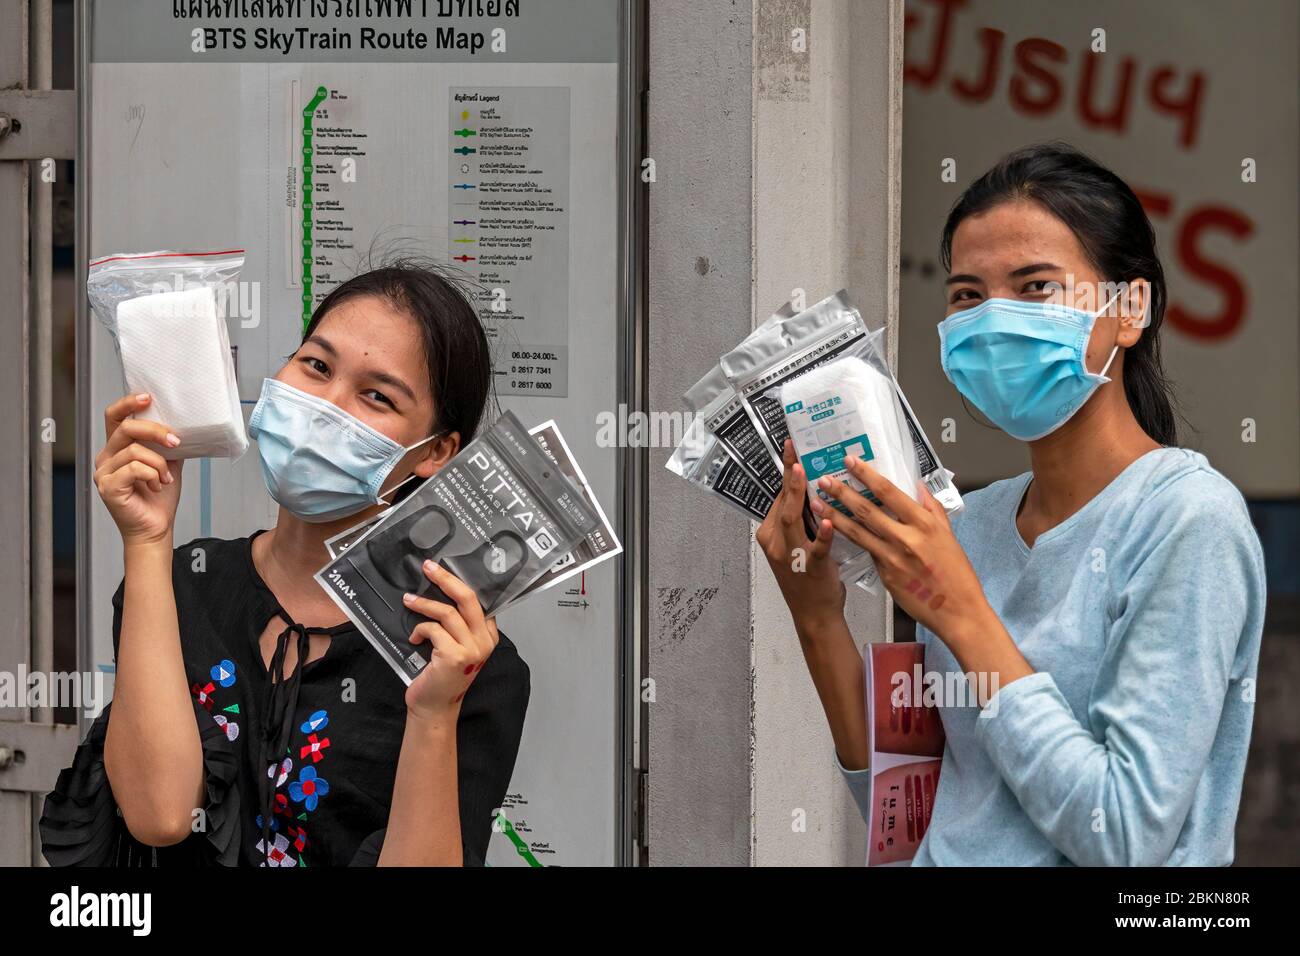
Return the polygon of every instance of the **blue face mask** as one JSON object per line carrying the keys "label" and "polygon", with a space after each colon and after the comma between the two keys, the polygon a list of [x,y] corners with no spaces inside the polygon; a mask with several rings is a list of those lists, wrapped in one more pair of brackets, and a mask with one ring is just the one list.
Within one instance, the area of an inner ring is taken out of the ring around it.
{"label": "blue face mask", "polygon": [[249,435],[257,442],[264,480],[273,500],[307,522],[322,523],[353,515],[372,505],[384,503],[380,493],[383,482],[406,453],[435,438],[440,432],[405,448],[333,404],[271,378],[264,380],[261,396],[249,420]]}
{"label": "blue face mask", "polygon": [[1060,305],[994,298],[948,317],[938,324],[943,371],[956,388],[997,426],[1020,441],[1040,439],[1063,425],[1088,399],[1100,385],[1111,380],[1104,375],[1119,350],[1116,344],[1101,373],[1088,372],[1085,363],[1086,349],[1097,317],[1105,312],[1118,293],[1095,314]]}

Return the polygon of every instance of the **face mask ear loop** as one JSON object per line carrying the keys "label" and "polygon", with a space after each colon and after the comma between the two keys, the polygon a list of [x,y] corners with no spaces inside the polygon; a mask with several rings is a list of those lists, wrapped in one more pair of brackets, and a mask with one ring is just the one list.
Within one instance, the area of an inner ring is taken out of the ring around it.
{"label": "face mask ear loop", "polygon": [[[1103,368],[1098,374],[1104,378],[1116,355],[1119,347],[1116,342]],[[1123,290],[1116,292],[1114,296],[1109,300],[1105,304],[1097,314],[1097,318],[1103,315],[1120,296]],[[1119,316],[1118,320],[1121,326],[1123,325],[1123,318]]]}
{"label": "face mask ear loop", "polygon": [[399,489],[408,482],[417,477],[414,472],[399,482],[385,493],[381,493],[378,497],[377,504],[391,506],[391,503],[385,499]]}
{"label": "face mask ear loop", "polygon": [[[377,503],[387,505],[390,503],[384,499],[416,477],[414,472],[389,489],[387,493],[381,492],[377,497]],[[406,447],[403,452],[403,456],[413,450],[441,436],[444,432],[440,431],[432,434],[418,442]]]}

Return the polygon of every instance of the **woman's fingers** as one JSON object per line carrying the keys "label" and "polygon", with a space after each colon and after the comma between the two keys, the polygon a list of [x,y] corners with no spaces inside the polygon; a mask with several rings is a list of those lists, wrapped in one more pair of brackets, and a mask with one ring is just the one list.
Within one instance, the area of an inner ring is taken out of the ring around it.
{"label": "woman's fingers", "polygon": [[828,555],[834,536],[834,526],[829,519],[819,516],[816,536],[809,546],[810,558],[819,559]]}
{"label": "woman's fingers", "polygon": [[472,636],[469,628],[457,607],[435,599],[422,597],[408,593],[403,596],[405,606],[418,613],[440,624],[453,639],[462,644],[472,644]]}
{"label": "woman's fingers", "polygon": [[161,479],[158,471],[140,461],[130,460],[117,469],[110,471],[106,470],[96,476],[96,485],[103,497],[131,488],[138,481],[154,491],[161,491]]}
{"label": "woman's fingers", "polygon": [[427,641],[431,646],[433,652],[441,657],[455,661],[459,655],[465,654],[460,644],[446,629],[440,622],[431,620],[419,623],[413,630],[408,640],[412,644],[419,644]]}
{"label": "woman's fingers", "polygon": [[164,447],[175,448],[181,443],[179,437],[170,432],[166,424],[140,419],[127,419],[121,422],[109,438],[100,454],[101,459],[110,458],[134,442],[151,442]]}
{"label": "woman's fingers", "polygon": [[944,526],[951,527],[947,512],[941,503],[934,497],[924,479],[917,481],[918,497],[923,507],[938,519]]}
{"label": "woman's fingers", "polygon": [[782,490],[778,499],[779,517],[782,526],[786,528],[797,526],[802,527],[802,514],[804,498],[806,494],[806,476],[794,453],[792,442],[788,438],[783,447],[783,471]]}
{"label": "woman's fingers", "polygon": [[869,464],[856,456],[845,456],[845,466],[848,472],[862,483],[885,507],[889,508],[898,519],[904,522],[915,524],[918,517],[924,514],[924,509],[900,488]]}
{"label": "woman's fingers", "polygon": [[139,461],[155,471],[159,477],[161,484],[169,484],[174,480],[168,468],[167,463],[160,454],[137,443],[132,443],[115,454],[99,466],[97,473],[107,474],[115,471],[131,461]]}
{"label": "woman's fingers", "polygon": [[482,607],[474,590],[445,568],[429,559],[422,564],[422,569],[428,579],[435,584],[450,598],[454,601],[461,615],[471,632],[477,633],[483,630],[485,619]]}
{"label": "woman's fingers", "polygon": [[[819,487],[827,494],[843,505],[857,521],[879,538],[897,539],[900,531],[899,524],[891,518],[877,505],[842,481],[824,476],[819,482]],[[833,507],[826,504],[824,513],[828,518],[835,514],[843,514]]]}
{"label": "woman's fingers", "polygon": [[113,434],[121,423],[133,414],[146,408],[152,400],[150,395],[144,393],[124,396],[108,406],[105,412],[105,439],[111,438]]}
{"label": "woman's fingers", "polygon": [[829,505],[822,505],[822,515],[833,525],[834,529],[859,546],[870,553],[879,568],[882,562],[897,562],[900,557],[898,549],[893,543],[874,533],[868,528]]}
{"label": "woman's fingers", "polygon": [[809,548],[809,538],[805,521],[808,504],[808,481],[806,471],[795,455],[792,440],[786,439],[783,448],[784,471],[780,505],[780,521],[787,549]]}

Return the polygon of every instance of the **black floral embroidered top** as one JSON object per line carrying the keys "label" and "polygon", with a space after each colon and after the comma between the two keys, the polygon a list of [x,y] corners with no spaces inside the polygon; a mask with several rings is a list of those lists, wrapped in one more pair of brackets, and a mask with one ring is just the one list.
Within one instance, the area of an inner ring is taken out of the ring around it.
{"label": "black floral embroidered top", "polygon": [[[173,577],[183,655],[203,751],[207,800],[196,832],[175,846],[152,848],[131,837],[114,802],[103,765],[103,746],[112,704],[99,715],[46,801],[40,823],[44,855],[51,865],[114,866],[132,865],[323,866],[375,864],[382,846],[405,724],[405,685],[351,623],[327,629],[302,627],[288,616],[254,568],[251,547],[255,535],[237,540],[199,539],[174,550]],[[508,787],[520,741],[530,688],[528,668],[504,634],[462,701],[457,736],[460,823],[466,865],[483,865],[494,816]],[[281,673],[288,641],[298,641],[298,661],[305,659],[309,633],[327,633],[332,637],[323,657],[296,668],[284,681],[271,681],[271,673]],[[277,615],[283,624],[269,671],[258,638]],[[119,644],[123,586],[114,594],[114,658]]]}

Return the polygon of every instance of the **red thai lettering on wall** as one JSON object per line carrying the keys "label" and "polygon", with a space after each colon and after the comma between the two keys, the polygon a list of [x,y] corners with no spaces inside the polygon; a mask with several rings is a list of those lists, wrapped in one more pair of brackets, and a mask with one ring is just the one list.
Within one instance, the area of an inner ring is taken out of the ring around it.
{"label": "red thai lettering on wall", "polygon": [[1204,250],[1206,240],[1223,233],[1240,243],[1254,236],[1255,225],[1249,217],[1237,210],[1217,204],[1199,204],[1178,219],[1174,217],[1174,198],[1169,194],[1134,189],[1149,216],[1155,221],[1174,220],[1171,224],[1176,260],[1187,275],[1214,288],[1218,293],[1221,303],[1217,311],[1208,315],[1198,313],[1176,301],[1171,301],[1166,311],[1166,320],[1181,332],[1193,338],[1206,342],[1222,341],[1237,332],[1245,319],[1248,303],[1247,285],[1243,277],[1228,265],[1210,258]]}
{"label": "red thai lettering on wall", "polygon": [[[971,34],[958,24],[959,13],[969,6],[969,0],[911,0],[905,12],[905,83],[924,89],[945,89],[964,103],[986,103],[1000,87],[1004,68],[1009,78],[1005,86],[1008,105],[1023,115],[1044,119],[1070,109],[1083,126],[1122,134],[1131,127],[1137,102],[1159,117],[1174,121],[1175,142],[1185,151],[1197,145],[1208,80],[1203,70],[1186,70],[1167,63],[1152,64],[1146,71],[1145,83],[1138,83],[1143,64],[1138,58],[1116,54],[1096,54],[1087,49],[1072,52],[1052,38],[1026,37],[1007,49],[1005,32],[986,25],[972,27],[977,66],[970,75],[958,75],[952,62],[954,49],[967,49]],[[1098,105],[1108,87],[1112,91],[1107,106]]]}
{"label": "red thai lettering on wall", "polygon": [[[970,0],[909,0],[905,15],[905,82],[920,89],[944,91],[968,106],[987,102],[1004,89],[1008,107],[1029,118],[1049,118],[1071,110],[1081,127],[1124,136],[1146,112],[1173,121],[1173,143],[1183,151],[1197,147],[1208,82],[1205,72],[1162,63],[1145,66],[1138,56],[1072,51],[1047,37],[1028,37],[1008,47],[1005,31],[986,25],[967,26],[959,22]],[[1150,218],[1171,231],[1173,252],[1180,269],[1191,279],[1214,289],[1220,305],[1207,315],[1172,299],[1166,310],[1166,321],[1185,335],[1203,342],[1222,341],[1240,331],[1249,303],[1246,280],[1238,271],[1209,255],[1206,246],[1223,235],[1241,244],[1255,235],[1255,224],[1245,213],[1225,205],[1205,203],[1176,214],[1174,196],[1167,192],[1136,190]],[[973,65],[959,73],[954,63],[954,51],[974,50]]]}

